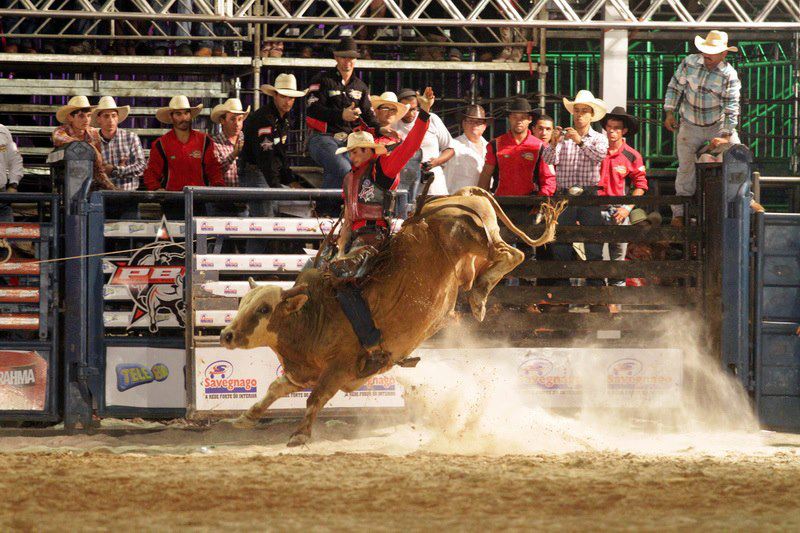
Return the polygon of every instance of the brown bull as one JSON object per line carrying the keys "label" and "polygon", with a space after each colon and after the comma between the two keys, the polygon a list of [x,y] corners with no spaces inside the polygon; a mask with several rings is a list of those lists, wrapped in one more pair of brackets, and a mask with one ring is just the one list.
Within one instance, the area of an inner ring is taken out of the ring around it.
{"label": "brown bull", "polygon": [[[488,294],[501,278],[524,260],[524,254],[503,241],[499,233],[498,218],[528,245],[540,246],[553,240],[558,213],[562,207],[543,204],[546,228],[542,236],[535,241],[516,228],[490,194],[478,187],[467,187],[450,196],[429,201],[418,215],[409,219],[391,241],[383,261],[379,261],[364,289],[364,296],[372,312],[375,324],[382,332],[384,348],[393,355],[383,372],[408,356],[423,342],[444,326],[448,315],[453,311],[459,290],[465,291],[474,316],[483,321]],[[331,278],[314,268],[300,273],[293,288],[286,290],[271,286],[254,287],[241,301],[235,320],[221,334],[221,344],[229,349],[268,346],[276,352],[285,373],[271,384],[266,396],[235,421],[237,427],[253,427],[275,400],[302,389],[312,388],[304,418],[287,445],[294,446],[305,443],[310,437],[312,424],[319,411],[339,389],[348,392],[358,389],[366,379],[357,377],[358,356],[362,349],[354,332],[335,297]]]}

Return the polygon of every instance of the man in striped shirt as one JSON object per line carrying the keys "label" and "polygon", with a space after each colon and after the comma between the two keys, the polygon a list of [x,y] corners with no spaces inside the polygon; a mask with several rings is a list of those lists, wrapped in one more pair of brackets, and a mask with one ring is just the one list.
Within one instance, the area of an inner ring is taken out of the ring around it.
{"label": "man in striped shirt", "polygon": [[[697,150],[707,141],[714,147],[729,143],[740,143],[735,129],[737,125],[740,112],[739,104],[741,84],[734,68],[724,60],[729,52],[737,52],[738,48],[728,45],[727,33],[715,30],[710,32],[705,39],[696,35],[695,44],[701,53],[687,56],[681,63],[671,79],[667,89],[664,106],[666,113],[664,125],[670,132],[678,131],[677,152],[679,163],[675,184],[676,194],[680,196],[694,196],[696,188],[695,161]],[[682,226],[684,221],[683,205],[672,205],[673,225]],[[675,116],[676,109],[680,115],[679,122]]]}
{"label": "man in striped shirt", "polygon": [[144,156],[141,142],[137,134],[119,128],[118,124],[126,119],[130,111],[130,106],[118,106],[112,96],[103,96],[92,114],[92,126],[99,127],[101,146],[104,163],[104,170],[116,187],[121,190],[137,190],[147,162]]}

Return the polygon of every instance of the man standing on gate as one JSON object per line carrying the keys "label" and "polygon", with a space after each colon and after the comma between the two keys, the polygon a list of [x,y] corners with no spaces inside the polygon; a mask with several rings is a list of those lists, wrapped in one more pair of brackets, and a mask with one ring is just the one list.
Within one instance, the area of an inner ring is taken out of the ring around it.
{"label": "man standing on gate", "polygon": [[116,187],[121,190],[137,190],[147,161],[144,154],[139,136],[135,133],[118,127],[129,116],[130,106],[118,106],[112,96],[103,96],[98,103],[92,114],[91,125],[99,128],[101,147],[104,163],[104,170]]}
{"label": "man standing on gate", "polygon": [[463,134],[453,139],[451,147],[454,151],[454,157],[443,166],[448,191],[452,193],[466,186],[478,186],[480,175],[485,163],[488,142],[483,136],[489,121],[493,120],[492,117],[488,117],[483,107],[479,105],[468,105],[462,115],[461,123]]}
{"label": "man standing on gate", "polygon": [[[724,32],[711,30],[704,40],[701,36],[695,36],[695,44],[701,53],[688,55],[681,63],[671,79],[666,92],[664,107],[666,114],[664,125],[669,131],[677,132],[677,152],[679,164],[676,177],[675,188],[677,196],[694,196],[696,188],[695,158],[697,150],[707,141],[714,147],[729,143],[740,143],[736,130],[740,113],[740,95],[741,85],[736,70],[724,60],[729,52],[738,52],[738,48],[728,45],[728,35]],[[673,225],[682,226],[685,221],[684,205],[672,205]],[[675,113],[676,109],[680,114],[680,121],[676,120]]]}
{"label": "man standing on gate", "polygon": [[[295,76],[291,74],[278,74],[273,85],[267,84],[260,86],[260,91],[270,97],[268,102],[250,115],[245,121],[243,126],[244,142],[240,158],[239,181],[241,186],[256,188],[279,188],[283,185],[290,185],[296,181],[291,172],[287,155],[287,145],[289,129],[289,115],[296,99],[306,95],[308,90],[298,90]],[[248,203],[249,216],[269,218],[275,216],[275,203],[271,201],[253,200]],[[265,239],[248,239],[245,250],[249,254],[265,253],[267,248]]]}

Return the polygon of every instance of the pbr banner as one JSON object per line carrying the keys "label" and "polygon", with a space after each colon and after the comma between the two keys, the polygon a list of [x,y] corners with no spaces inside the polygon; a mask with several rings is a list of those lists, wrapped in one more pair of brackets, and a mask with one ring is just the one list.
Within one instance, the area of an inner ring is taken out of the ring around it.
{"label": "pbr banner", "polygon": [[[250,350],[230,350],[214,347],[197,348],[195,353],[196,409],[200,411],[215,411],[246,410],[265,395],[270,384],[284,372],[272,349],[262,348]],[[351,393],[339,392],[326,404],[326,408],[403,408],[402,388],[390,372],[368,380],[362,388]],[[305,409],[310,391],[299,391],[276,401],[269,410]]]}
{"label": "pbr banner", "polygon": [[106,369],[105,382],[106,406],[117,406],[143,408],[185,408],[186,402],[184,365],[186,356],[184,349],[168,349],[152,347],[108,347],[106,355]]}
{"label": "pbr banner", "polygon": [[48,362],[35,351],[15,351],[1,350],[0,355],[0,410],[8,410],[41,411],[45,409],[46,399]]}

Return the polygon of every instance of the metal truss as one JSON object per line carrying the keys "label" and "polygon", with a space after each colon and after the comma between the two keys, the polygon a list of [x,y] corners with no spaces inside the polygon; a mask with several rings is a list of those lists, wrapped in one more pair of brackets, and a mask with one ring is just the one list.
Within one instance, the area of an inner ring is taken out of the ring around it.
{"label": "metal truss", "polygon": [[487,46],[510,42],[513,32],[529,28],[584,30],[620,29],[676,31],[716,29],[746,31],[800,31],[800,2],[796,0],[425,0],[357,0],[353,2],[338,0],[132,0],[125,3],[127,11],[120,11],[117,0],[6,0],[7,9],[1,9],[3,35],[13,37],[61,37],[78,33],[106,39],[199,39],[250,40],[254,24],[266,24],[265,38],[316,42],[338,38],[344,26],[360,40],[369,41]]}

